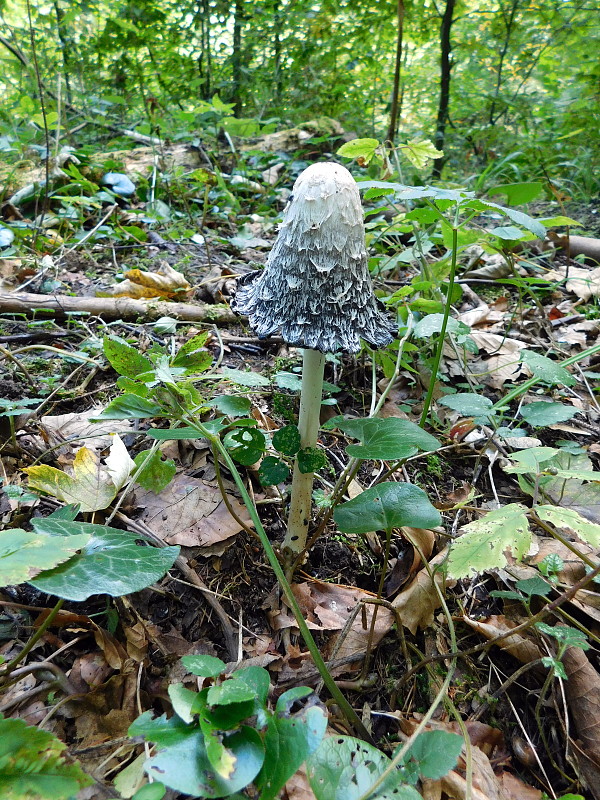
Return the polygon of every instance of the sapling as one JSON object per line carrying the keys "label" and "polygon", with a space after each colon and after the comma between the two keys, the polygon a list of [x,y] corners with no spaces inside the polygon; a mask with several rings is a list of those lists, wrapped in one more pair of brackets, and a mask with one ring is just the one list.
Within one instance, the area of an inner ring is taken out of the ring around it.
{"label": "sapling", "polygon": [[[349,171],[335,162],[312,164],[297,179],[276,241],[263,271],[251,273],[240,280],[232,309],[248,316],[250,325],[262,339],[279,330],[287,344],[303,348],[303,367],[299,417],[301,449],[315,448],[318,434],[325,354],[339,352],[358,353],[361,338],[377,349],[391,342],[398,329],[374,295],[368,270],[362,207],[357,185]],[[299,554],[305,547],[311,512],[313,472],[303,473],[297,458],[294,467],[287,532],[283,544],[284,552],[291,556]]]}

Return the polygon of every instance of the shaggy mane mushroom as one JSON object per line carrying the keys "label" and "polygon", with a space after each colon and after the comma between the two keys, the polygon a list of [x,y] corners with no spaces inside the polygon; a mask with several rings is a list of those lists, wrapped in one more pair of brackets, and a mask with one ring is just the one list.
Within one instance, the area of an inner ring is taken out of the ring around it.
{"label": "shaggy mane mushroom", "polygon": [[[325,354],[339,352],[358,353],[361,338],[377,349],[389,344],[397,331],[397,326],[386,314],[374,295],[368,270],[362,207],[357,185],[349,171],[336,162],[311,164],[297,179],[275,243],[263,271],[249,274],[240,280],[232,308],[237,313],[247,315],[251,326],[261,339],[279,331],[288,344],[304,348],[302,385],[299,421],[302,448],[315,447],[318,433]],[[289,519],[284,549],[296,554],[304,549],[310,516],[313,473],[300,473],[297,460],[294,469]]]}

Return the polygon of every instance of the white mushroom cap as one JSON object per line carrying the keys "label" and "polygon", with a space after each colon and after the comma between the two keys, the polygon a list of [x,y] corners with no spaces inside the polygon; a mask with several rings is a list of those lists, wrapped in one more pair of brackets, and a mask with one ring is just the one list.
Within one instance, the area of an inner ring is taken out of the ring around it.
{"label": "white mushroom cap", "polygon": [[368,270],[362,207],[357,184],[347,168],[333,162],[311,164],[297,179],[277,239],[262,272],[251,273],[240,280],[232,307],[235,312],[247,315],[251,326],[261,339],[279,331],[286,342],[295,346],[327,352],[359,352],[361,339],[378,348],[391,342],[398,328],[382,311],[382,306],[374,295]]}

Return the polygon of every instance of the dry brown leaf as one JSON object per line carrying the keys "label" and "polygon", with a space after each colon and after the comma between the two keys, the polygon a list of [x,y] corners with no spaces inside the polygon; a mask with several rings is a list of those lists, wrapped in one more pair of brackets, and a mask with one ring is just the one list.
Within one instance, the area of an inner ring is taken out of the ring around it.
{"label": "dry brown leaf", "polygon": [[[502,786],[494,773],[488,757],[476,746],[472,746],[472,789],[471,796],[472,800],[511,800],[511,797]],[[467,796],[467,780],[454,769],[441,779],[442,788],[445,793],[457,800],[464,800]]]}
{"label": "dry brown leaf", "polygon": [[130,420],[108,420],[96,423],[90,423],[90,418],[98,417],[104,407],[96,407],[82,413],[74,413],[50,416],[42,416],[39,422],[39,430],[47,439],[46,445],[53,446],[73,439],[75,449],[79,448],[83,443],[88,450],[98,451],[103,450],[110,446],[114,440],[113,433],[121,434],[132,430],[134,423]]}
{"label": "dry brown leaf", "polygon": [[479,363],[488,374],[483,376],[483,380],[489,385],[495,388],[500,388],[507,381],[515,381],[524,372],[528,372],[526,366],[519,361],[521,351],[529,347],[527,343],[517,339],[507,338],[501,335],[480,331],[471,331],[470,336],[475,342],[480,350],[484,351],[490,355],[486,360],[479,359],[471,364],[472,371],[479,372]]}
{"label": "dry brown leaf", "polygon": [[288,800],[315,800],[315,796],[310,786],[304,765],[303,765],[286,783],[284,789],[284,797]]}
{"label": "dry brown leaf", "polygon": [[[235,536],[243,528],[230,514],[221,496],[219,489],[199,479],[189,477],[181,473],[161,492],[157,495],[150,491],[140,490],[136,492],[137,504],[143,508],[140,518],[158,536],[168,544],[176,544],[192,547],[208,547]],[[237,516],[249,526],[252,526],[247,510],[234,496],[228,496],[229,502]]]}
{"label": "dry brown leaf", "polygon": [[97,292],[97,296],[110,297],[121,297],[144,298],[163,297],[174,299],[183,300],[193,292],[193,288],[183,274],[173,269],[166,261],[162,261],[156,272],[149,272],[136,269],[125,272],[125,280],[101,291]]}
{"label": "dry brown leaf", "polygon": [[[423,568],[417,575],[414,581],[395,598],[392,603],[393,607],[399,611],[404,626],[415,635],[418,628],[427,628],[433,621],[434,613],[440,604],[439,596],[434,584],[427,571]],[[442,592],[445,586],[452,586],[456,583],[451,581],[445,583],[444,576],[440,570],[436,570],[434,574],[435,582]],[[439,564],[446,558],[447,549],[445,549],[429,562],[430,568],[434,569]]]}
{"label": "dry brown leaf", "polygon": [[568,704],[575,727],[580,746],[586,756],[585,777],[596,800],[600,800],[600,676],[589,660],[585,652],[581,648],[571,647],[564,653],[563,662],[568,678],[564,685]]}
{"label": "dry brown leaf", "polygon": [[525,783],[519,778],[511,773],[503,770],[497,777],[505,793],[510,800],[541,800],[542,796],[541,791]]}
{"label": "dry brown leaf", "polygon": [[594,269],[578,266],[568,265],[564,265],[546,273],[544,277],[548,280],[558,281],[567,278],[566,287],[569,291],[575,294],[584,301],[588,301],[593,296],[600,296],[600,267]]}
{"label": "dry brown leaf", "polygon": [[[540,658],[544,655],[534,641],[518,634],[507,637],[498,642],[498,646],[524,664]],[[489,616],[486,621],[473,619],[463,615],[463,620],[473,629],[480,633],[487,639],[493,639],[509,631],[517,625],[502,615]]]}

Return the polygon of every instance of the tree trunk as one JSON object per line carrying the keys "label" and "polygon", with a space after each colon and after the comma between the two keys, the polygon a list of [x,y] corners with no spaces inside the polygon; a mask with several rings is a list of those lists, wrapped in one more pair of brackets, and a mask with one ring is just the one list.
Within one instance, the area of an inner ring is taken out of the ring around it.
{"label": "tree trunk", "polygon": [[241,56],[242,36],[242,30],[244,18],[244,0],[236,0],[235,5],[234,19],[233,38],[232,67],[232,88],[231,99],[234,104],[234,116],[239,117],[242,109],[241,92],[241,87],[242,77],[241,68],[242,60]]}
{"label": "tree trunk", "polygon": [[68,104],[72,106],[72,94],[70,80],[71,48],[70,42],[65,30],[64,19],[64,12],[60,6],[58,0],[54,0],[54,7],[57,24],[57,28],[63,62],[65,85],[67,100]]}
{"label": "tree trunk", "polygon": [[504,62],[510,42],[514,21],[519,5],[519,0],[513,0],[508,14],[501,3],[501,9],[505,24],[506,30],[505,38],[498,63],[496,85],[490,109],[489,118],[489,124],[493,126],[497,121],[503,112],[497,117],[495,117],[496,106],[499,98],[502,79],[502,74]]}
{"label": "tree trunk", "polygon": [[403,37],[403,26],[405,13],[404,0],[397,0],[397,35],[393,90],[389,125],[387,135],[387,140],[393,144],[397,133],[400,108],[400,84],[402,55]]}
{"label": "tree trunk", "polygon": [[[440,30],[441,64],[440,69],[440,91],[436,129],[434,142],[437,149],[443,150],[445,139],[445,131],[448,115],[451,75],[451,48],[450,35],[453,22],[453,16],[456,0],[446,0],[445,10],[442,19]],[[440,178],[444,161],[442,157],[434,161],[432,178]]]}

